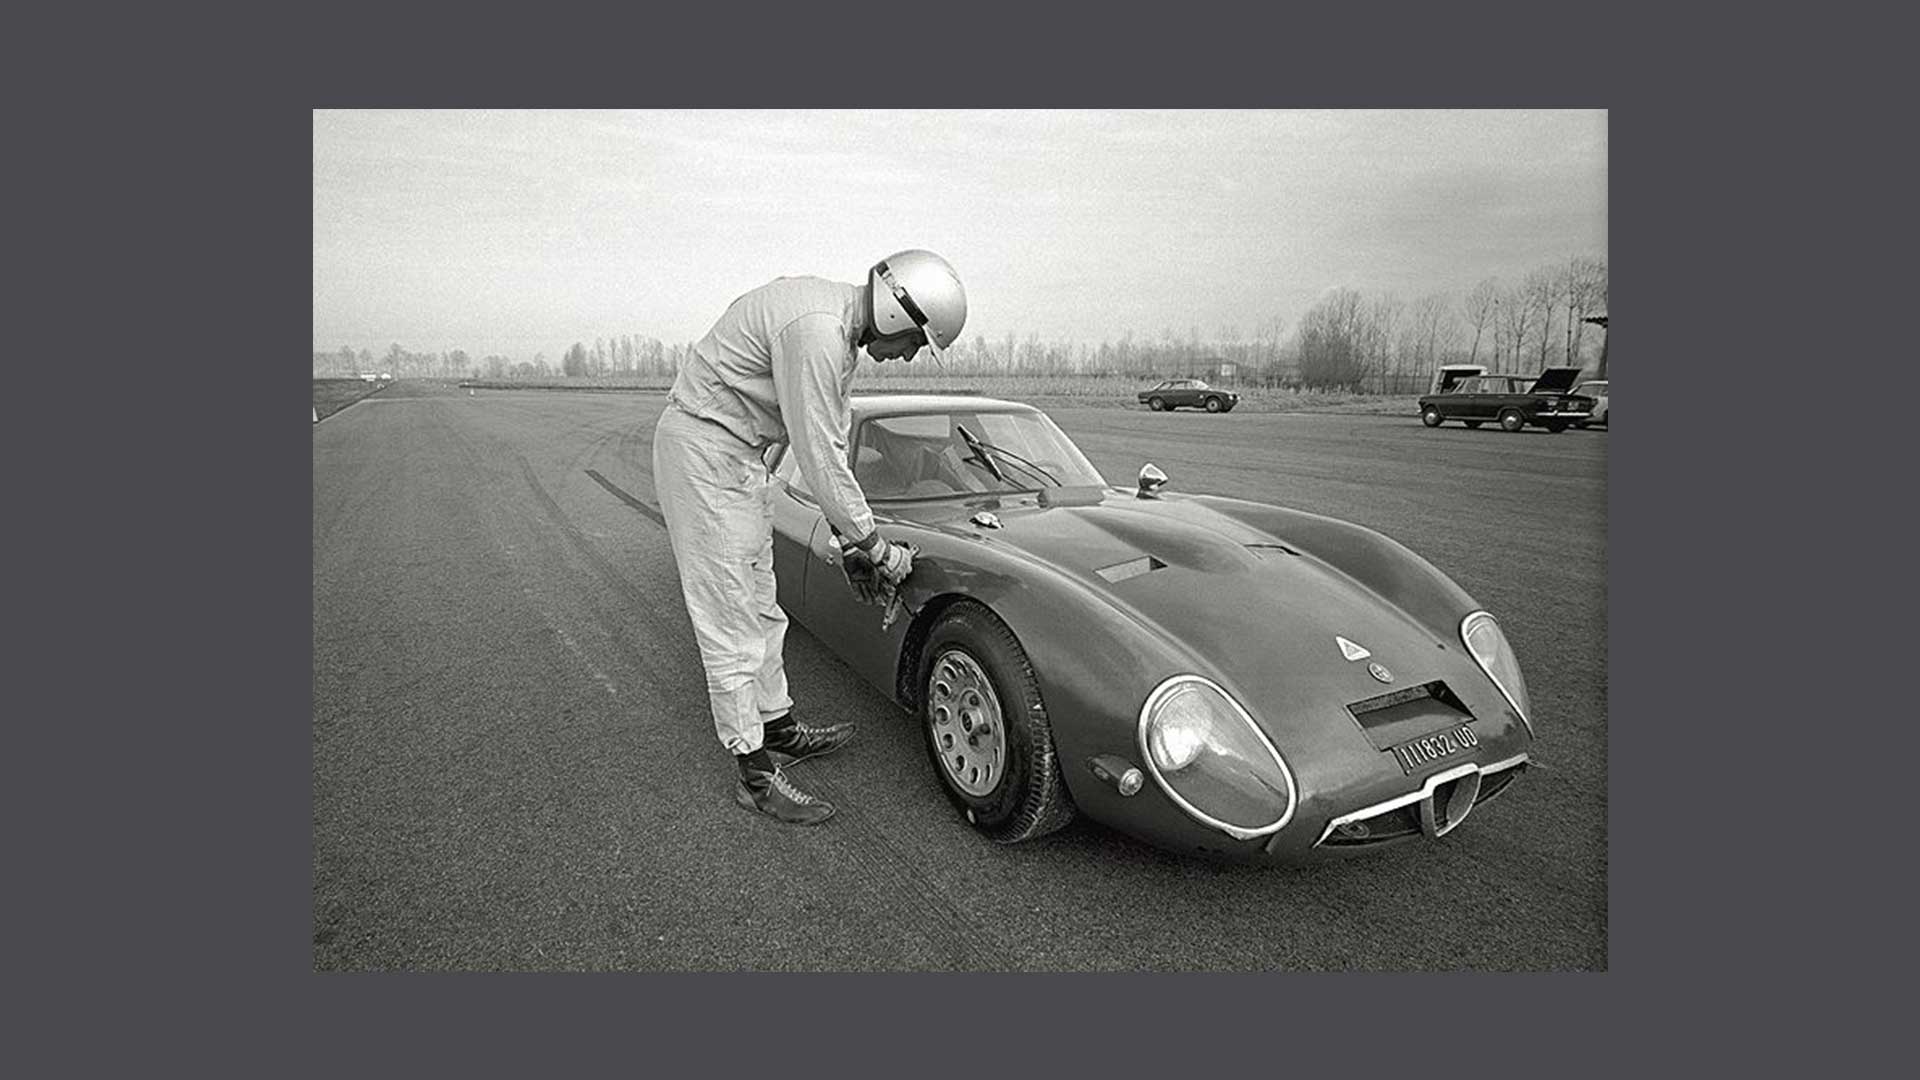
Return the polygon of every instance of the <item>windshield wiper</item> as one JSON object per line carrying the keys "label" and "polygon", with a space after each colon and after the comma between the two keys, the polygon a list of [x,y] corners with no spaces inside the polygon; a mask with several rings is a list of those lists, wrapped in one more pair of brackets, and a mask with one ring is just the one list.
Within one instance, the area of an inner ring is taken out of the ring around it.
{"label": "windshield wiper", "polygon": [[1043,478],[1054,486],[1063,486],[1060,480],[1044,468],[1032,461],[1003,448],[985,442],[977,438],[963,425],[955,425],[976,457],[980,460],[1004,483],[1010,482],[987,454],[1000,457],[1029,475]]}
{"label": "windshield wiper", "polygon": [[1011,483],[991,457],[986,453],[985,444],[968,430],[965,425],[956,424],[956,428],[971,452],[968,460],[984,467],[1001,483]]}

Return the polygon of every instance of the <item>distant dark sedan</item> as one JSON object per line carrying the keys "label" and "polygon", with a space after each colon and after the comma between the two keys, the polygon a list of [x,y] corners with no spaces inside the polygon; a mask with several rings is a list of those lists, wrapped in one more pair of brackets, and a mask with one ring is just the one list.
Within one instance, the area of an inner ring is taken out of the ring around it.
{"label": "distant dark sedan", "polygon": [[1488,421],[1495,421],[1507,432],[1518,432],[1528,426],[1538,426],[1557,434],[1571,425],[1592,420],[1595,398],[1570,392],[1581,368],[1548,368],[1538,376],[1507,374],[1484,374],[1469,376],[1450,383],[1444,390],[1421,397],[1418,402],[1422,421],[1429,427],[1437,427],[1447,420],[1459,420],[1472,429]]}
{"label": "distant dark sedan", "polygon": [[1184,406],[1201,408],[1214,413],[1229,411],[1238,403],[1239,397],[1235,392],[1210,387],[1205,381],[1192,378],[1177,378],[1164,381],[1158,385],[1138,393],[1137,399],[1153,411],[1164,411]]}

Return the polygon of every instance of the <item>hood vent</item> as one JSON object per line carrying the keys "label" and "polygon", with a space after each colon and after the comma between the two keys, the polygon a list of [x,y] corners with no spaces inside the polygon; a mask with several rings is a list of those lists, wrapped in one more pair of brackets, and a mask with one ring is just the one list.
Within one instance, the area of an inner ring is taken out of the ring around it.
{"label": "hood vent", "polygon": [[1098,569],[1094,571],[1110,583],[1116,583],[1165,568],[1168,564],[1152,556],[1147,555]]}
{"label": "hood vent", "polygon": [[1271,556],[1277,554],[1283,554],[1293,556],[1299,556],[1300,552],[1283,544],[1267,542],[1257,542],[1244,545],[1259,556]]}

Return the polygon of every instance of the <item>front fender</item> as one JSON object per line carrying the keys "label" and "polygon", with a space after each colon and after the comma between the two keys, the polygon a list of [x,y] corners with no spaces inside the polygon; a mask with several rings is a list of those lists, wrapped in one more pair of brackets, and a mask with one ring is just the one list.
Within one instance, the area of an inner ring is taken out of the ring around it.
{"label": "front fender", "polygon": [[887,535],[914,542],[921,550],[903,597],[913,618],[900,620],[889,634],[896,661],[890,694],[917,718],[919,648],[945,608],[964,597],[985,605],[1012,630],[1028,656],[1043,697],[1063,778],[1078,809],[1089,818],[1184,848],[1204,847],[1221,838],[1198,826],[1153,785],[1127,798],[1094,776],[1086,763],[1098,755],[1116,755],[1134,764],[1141,764],[1136,732],[1139,711],[1155,686],[1177,672],[1211,672],[1212,665],[1149,620],[1075,577],[1025,553],[997,547],[981,536],[890,522]]}
{"label": "front fender", "polygon": [[1442,637],[1453,638],[1464,616],[1480,608],[1479,604],[1448,576],[1412,550],[1381,533],[1352,523],[1288,508],[1218,496],[1195,495],[1188,498],[1265,533],[1339,570]]}

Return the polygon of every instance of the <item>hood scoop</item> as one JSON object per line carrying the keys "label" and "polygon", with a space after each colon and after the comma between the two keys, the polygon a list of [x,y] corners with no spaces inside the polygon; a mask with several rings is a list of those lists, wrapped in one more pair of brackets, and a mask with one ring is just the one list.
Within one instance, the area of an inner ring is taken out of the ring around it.
{"label": "hood scoop", "polygon": [[1167,563],[1150,555],[1146,555],[1101,568],[1096,569],[1096,573],[1110,583],[1116,583],[1166,568]]}
{"label": "hood scoop", "polygon": [[1300,552],[1284,544],[1269,542],[1254,542],[1244,545],[1255,554],[1264,557],[1279,555],[1299,556]]}

